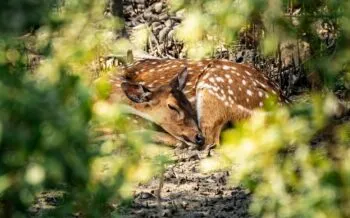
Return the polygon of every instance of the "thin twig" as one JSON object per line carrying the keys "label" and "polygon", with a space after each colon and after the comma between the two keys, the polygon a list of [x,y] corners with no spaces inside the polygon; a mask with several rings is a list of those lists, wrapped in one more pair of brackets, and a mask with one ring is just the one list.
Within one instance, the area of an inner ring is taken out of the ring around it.
{"label": "thin twig", "polygon": [[156,193],[157,201],[158,210],[159,214],[159,216],[160,218],[162,214],[161,201],[161,191],[163,187],[164,183],[164,177],[165,169],[163,169],[160,175],[159,181],[159,185]]}

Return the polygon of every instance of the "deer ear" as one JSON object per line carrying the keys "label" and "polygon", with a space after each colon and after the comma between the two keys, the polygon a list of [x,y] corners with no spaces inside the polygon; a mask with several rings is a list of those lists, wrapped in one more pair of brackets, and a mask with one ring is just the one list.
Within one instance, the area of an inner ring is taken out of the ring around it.
{"label": "deer ear", "polygon": [[187,67],[186,67],[171,81],[171,85],[172,89],[175,89],[181,91],[184,89],[188,78],[188,74]]}
{"label": "deer ear", "polygon": [[123,82],[122,84],[121,82],[121,87],[124,92],[129,99],[134,102],[139,103],[147,102],[151,100],[152,96],[152,92],[148,89],[142,85],[128,82]]}

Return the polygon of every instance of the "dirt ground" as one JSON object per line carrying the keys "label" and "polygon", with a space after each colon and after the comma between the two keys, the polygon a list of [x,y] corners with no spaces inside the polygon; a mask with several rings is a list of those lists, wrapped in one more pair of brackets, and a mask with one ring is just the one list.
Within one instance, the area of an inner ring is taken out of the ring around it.
{"label": "dirt ground", "polygon": [[[200,160],[208,156],[208,151],[203,151],[193,150],[189,148],[177,148],[173,150],[173,157],[174,163],[168,166],[163,176],[163,185],[159,190],[160,180],[159,176],[154,178],[145,184],[141,184],[136,187],[132,201],[128,206],[118,206],[111,211],[111,215],[105,217],[110,217],[114,215],[127,218],[136,217],[201,217],[253,217],[249,212],[249,207],[251,200],[251,193],[242,187],[231,186],[229,182],[230,172],[222,171],[207,173],[201,172],[199,166]],[[47,217],[51,210],[63,203],[63,191],[57,190],[50,190],[40,194],[29,211],[30,217],[37,218]],[[323,142],[328,141],[332,141],[334,136],[333,131],[340,125],[350,121],[350,113],[342,117],[334,119],[327,127],[313,138],[311,145],[314,147],[322,146]],[[83,217],[78,213],[66,216],[79,218]],[[215,151],[211,149],[210,156],[217,155]],[[158,190],[162,191],[158,199]]]}
{"label": "dirt ground", "polygon": [[[200,173],[199,166],[200,159],[205,158],[209,152],[193,150],[186,148],[177,148],[173,150],[174,154],[174,163],[168,166],[164,174],[160,196],[160,200],[157,199],[160,182],[160,177],[155,177],[146,184],[140,184],[135,190],[133,199],[131,205],[115,208],[113,214],[119,217],[183,217],[193,218],[198,217],[250,217],[248,210],[251,198],[249,192],[241,187],[236,187],[229,185],[228,179],[230,175],[228,171],[224,171],[209,173]],[[63,192],[58,190],[52,190],[41,193],[36,200],[33,206],[29,210],[31,217],[36,218],[47,217],[51,210],[63,203]],[[67,215],[69,217],[82,217],[79,213]],[[213,149],[209,155],[217,155]]]}
{"label": "dirt ground", "polygon": [[207,155],[207,152],[200,152],[195,150],[183,149],[175,149],[176,160],[174,164],[170,165],[167,169],[164,175],[164,182],[161,191],[161,200],[158,202],[157,194],[160,178],[155,178],[148,183],[137,187],[131,208],[124,211],[120,210],[122,217],[215,217],[250,217],[248,210],[250,199],[250,195],[247,190],[240,187],[236,187],[230,186],[228,182],[229,172],[224,171],[212,173],[202,173],[199,169],[199,161]]}

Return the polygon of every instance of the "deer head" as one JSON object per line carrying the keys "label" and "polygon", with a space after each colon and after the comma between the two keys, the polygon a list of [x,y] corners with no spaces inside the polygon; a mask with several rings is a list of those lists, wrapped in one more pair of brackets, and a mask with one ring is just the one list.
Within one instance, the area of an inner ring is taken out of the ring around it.
{"label": "deer head", "polygon": [[196,144],[201,146],[206,142],[198,126],[196,119],[196,114],[187,98],[182,91],[185,87],[188,76],[187,68],[185,68],[168,83],[154,89],[145,86],[139,83],[127,80],[121,83],[121,88],[129,100],[133,102],[132,106],[139,115],[154,122],[163,128],[163,129],[176,138],[189,144]]}

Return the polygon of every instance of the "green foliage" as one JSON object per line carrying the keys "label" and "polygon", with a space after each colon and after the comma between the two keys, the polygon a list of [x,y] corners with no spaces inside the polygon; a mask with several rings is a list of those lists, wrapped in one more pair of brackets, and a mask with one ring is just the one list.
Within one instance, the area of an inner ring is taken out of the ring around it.
{"label": "green foliage", "polygon": [[[349,163],[349,125],[344,123],[329,131],[329,126],[333,126],[332,119],[337,110],[337,102],[331,93],[314,93],[305,101],[287,108],[266,108],[262,111],[257,111],[248,121],[237,124],[235,128],[223,133],[224,143],[218,150],[220,157],[202,160],[202,169],[209,170],[226,168],[232,170],[232,182],[236,184],[242,183],[253,192],[252,213],[262,217],[349,217],[350,193],[349,177],[350,173]],[[184,9],[186,16],[178,31],[178,37],[185,41],[189,56],[197,58],[210,55],[218,46],[234,44],[241,33],[260,26],[259,47],[266,55],[277,55],[280,43],[289,40],[304,40],[310,44],[312,55],[304,65],[309,72],[318,72],[326,90],[330,91],[341,84],[342,91],[347,92],[350,60],[349,34],[350,18],[350,5],[348,1],[283,1],[279,0],[259,1],[250,0],[242,1],[237,0],[219,1],[212,0],[200,1],[184,1],[172,0],[173,10]],[[330,136],[315,144],[314,140],[321,132]],[[319,25],[323,23],[332,28],[326,34],[334,34],[329,38]],[[301,13],[292,14],[297,8]],[[335,40],[333,44],[326,40]]]}
{"label": "green foliage", "polygon": [[[122,109],[106,101],[112,87],[104,76],[95,81],[93,90],[86,87],[92,76],[87,66],[101,54],[108,53],[124,54],[132,46],[124,40],[114,41],[113,34],[120,25],[115,19],[103,18],[104,1],[84,0],[48,1],[10,0],[0,3],[0,184],[0,217],[25,217],[36,195],[45,189],[64,190],[60,206],[42,216],[66,217],[77,211],[88,217],[99,217],[108,214],[108,202],[113,201],[121,204],[130,198],[133,185],[148,179],[157,172],[162,172],[169,161],[165,155],[167,151],[151,145],[143,146],[149,135],[135,133],[132,126],[122,113]],[[288,108],[275,108],[270,106],[263,111],[258,111],[249,121],[238,124],[236,128],[225,133],[223,146],[218,150],[221,155],[219,159],[208,159],[203,161],[203,169],[226,168],[233,169],[232,182],[245,184],[253,193],[252,212],[262,217],[349,217],[350,164],[349,159],[350,126],[344,123],[335,128],[332,140],[323,142],[315,147],[312,143],[314,137],[330,123],[330,117],[337,112],[333,95],[316,93],[305,103],[301,103]],[[215,0],[195,1],[172,0],[173,10],[185,9],[185,19],[177,30],[177,37],[183,41],[190,57],[200,58],[209,55],[219,46],[235,43],[240,34],[256,25],[260,26],[260,48],[268,55],[273,55],[278,51],[280,41],[302,39],[311,44],[313,56],[306,63],[307,70],[319,72],[327,87],[341,86],[344,90],[349,88],[350,32],[350,3],[344,0],[312,1],[249,0],[241,1],[235,0],[219,1]],[[335,43],[330,48],[315,27],[319,21],[331,24]],[[41,55],[44,61],[33,72],[28,71],[28,50],[32,50]],[[148,27],[142,26],[134,34],[134,44],[143,47],[147,41]],[[301,12],[296,16],[289,13],[291,8],[300,8]],[[33,32],[30,36],[22,34]]]}
{"label": "green foliage", "polygon": [[[110,213],[109,202],[118,203],[130,199],[132,187],[140,181],[144,181],[163,169],[154,167],[164,165],[166,151],[151,146],[146,147],[142,146],[148,135],[132,133],[132,128],[117,105],[110,104],[106,100],[112,88],[105,77],[101,77],[94,85],[94,90],[87,86],[93,76],[90,67],[92,62],[98,58],[100,54],[113,51],[125,54],[130,45],[121,41],[112,43],[111,33],[120,27],[116,20],[103,18],[104,2],[90,0],[42,1],[24,1],[10,0],[0,4],[1,18],[0,27],[3,31],[0,36],[0,217],[28,217],[28,209],[41,191],[60,190],[60,204],[54,209],[41,212],[40,217],[66,217],[77,211],[87,217],[101,217]],[[41,63],[31,72],[27,70],[32,64],[30,58],[33,52],[40,55]],[[19,36],[35,29],[30,35]]]}
{"label": "green foliage", "polygon": [[[259,1],[253,0],[241,1],[237,0],[219,1],[214,0],[196,1],[171,0],[171,5],[174,10],[184,9],[185,19],[177,30],[177,37],[185,42],[185,47],[190,57],[195,58],[208,57],[218,48],[223,45],[230,46],[231,44],[235,45],[237,38],[243,33],[252,30],[254,27],[257,35],[260,45],[260,49],[267,55],[277,55],[279,43],[288,40],[296,41],[297,39],[307,41],[311,46],[311,51],[312,55],[305,64],[310,72],[317,72],[321,77],[326,86],[332,88],[337,74],[349,71],[349,28],[349,16],[350,6],[348,1],[309,1],[279,0]],[[297,8],[300,12],[296,14],[292,14]],[[327,34],[335,34],[328,39]],[[326,29],[319,28],[323,25],[327,27]],[[328,40],[334,40],[334,45]]]}
{"label": "green foliage", "polygon": [[4,201],[4,213],[12,213],[7,209],[16,208],[23,212],[32,202],[37,192],[49,187],[58,187],[65,182],[75,192],[70,193],[70,198],[75,199],[86,187],[89,176],[89,162],[95,153],[88,145],[88,125],[91,115],[91,101],[86,89],[79,84],[79,78],[75,76],[69,76],[63,70],[58,84],[39,87],[32,81],[28,81],[24,77],[25,68],[4,63],[1,67],[0,121],[2,128],[0,145],[2,189],[1,194]]}
{"label": "green foliage", "polygon": [[324,100],[315,95],[312,102],[308,104],[308,109],[301,112],[305,106],[297,105],[289,109],[285,108],[276,108],[266,113],[262,111],[255,113],[249,121],[243,123],[235,128],[224,133],[224,143],[218,151],[221,156],[203,161],[202,165],[205,170],[211,170],[226,167],[232,169],[231,181],[235,184],[243,184],[253,192],[253,202],[250,209],[254,214],[265,217],[349,217],[348,206],[350,202],[348,176],[350,172],[349,163],[349,156],[350,152],[348,144],[344,144],[349,136],[348,125],[339,126],[336,134],[339,134],[338,140],[330,144],[320,144],[315,147],[310,145],[315,134],[323,127],[333,112],[327,107],[335,103],[333,97],[329,96]]}
{"label": "green foliage", "polygon": [[0,20],[1,34],[22,34],[32,30],[39,27],[43,24],[48,22],[48,14],[53,8],[58,6],[61,0],[34,1],[33,1],[31,0],[11,0],[7,1],[0,1]]}

